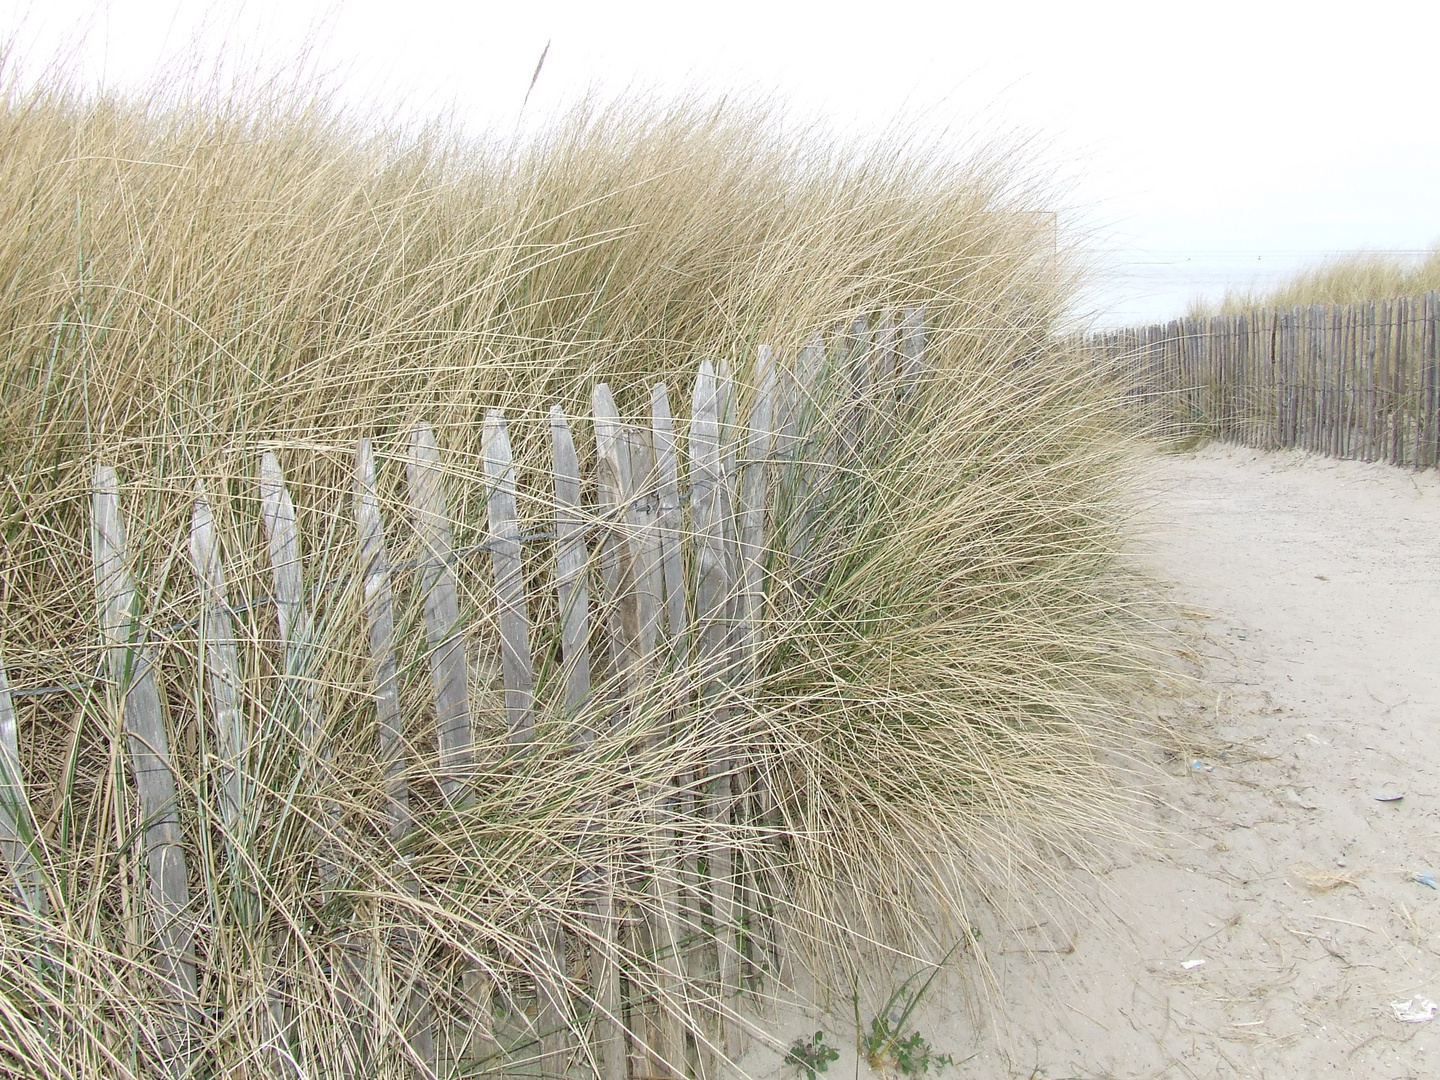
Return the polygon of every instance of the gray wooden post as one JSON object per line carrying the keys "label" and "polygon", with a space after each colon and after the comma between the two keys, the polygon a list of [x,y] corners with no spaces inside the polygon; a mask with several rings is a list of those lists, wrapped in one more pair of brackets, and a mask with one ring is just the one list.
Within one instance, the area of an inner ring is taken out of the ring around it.
{"label": "gray wooden post", "polygon": [[274,599],[281,638],[285,648],[287,677],[293,684],[300,711],[301,739],[307,753],[318,757],[322,751],[320,723],[316,713],[314,680],[310,677],[315,628],[303,598],[303,571],[295,513],[276,455],[268,451],[262,456],[260,481],[262,521],[267,535],[272,572]]}
{"label": "gray wooden post", "polygon": [[914,307],[905,310],[901,324],[901,353],[902,393],[908,396],[916,389],[926,370],[926,332],[922,308]]}
{"label": "gray wooden post", "polygon": [[223,565],[210,506],[203,496],[194,503],[189,548],[190,562],[201,592],[199,635],[219,753],[218,768],[221,818],[234,902],[242,906],[247,923],[258,914],[255,910],[256,893],[250,872],[254,809],[249,774],[249,740],[242,703],[242,688],[236,640]]}
{"label": "gray wooden post", "polygon": [[[409,803],[395,644],[393,592],[390,557],[384,536],[373,444],[367,437],[357,442],[353,512],[356,526],[359,569],[376,715],[376,755],[384,790],[387,833],[393,844],[401,844],[414,826]],[[411,1048],[421,1065],[416,1074],[433,1072],[437,1058],[433,1013],[427,986],[422,982],[413,987],[404,1004],[404,1020]],[[487,1007],[472,1019],[472,1048],[482,1046],[489,1033]],[[422,949],[418,934],[407,929],[400,934],[401,948],[412,957]],[[405,871],[403,885],[412,897],[419,894],[419,883]],[[464,973],[466,993],[474,999],[474,972],[468,967]]]}
{"label": "gray wooden post", "polygon": [[[273,595],[285,657],[286,680],[290,685],[301,716],[302,770],[311,773],[317,786],[323,786],[327,779],[330,750],[316,698],[314,622],[303,594],[303,567],[295,510],[275,454],[266,452],[261,461],[261,515],[267,536],[272,569]],[[320,805],[325,828],[320,842],[319,873],[327,890],[337,886],[343,870],[341,863],[347,835],[339,808],[333,799],[325,798]]]}
{"label": "gray wooden post", "polygon": [[[690,437],[692,523],[695,540],[697,644],[701,699],[709,704],[716,729],[724,730],[723,696],[728,672],[730,633],[730,567],[726,524],[730,518],[720,446],[720,416],[722,385],[709,361],[702,361],[694,388]],[[728,1055],[736,1043],[726,1011],[733,1007],[733,992],[738,989],[739,960],[733,945],[733,857],[725,835],[732,803],[733,753],[727,748],[714,750],[708,771],[709,813],[718,830],[710,847],[711,899],[720,983],[719,1002],[721,1036]]]}
{"label": "gray wooden post", "polygon": [[36,835],[33,815],[25,794],[18,744],[17,719],[4,665],[0,659],[0,851],[18,897],[33,917],[42,918],[48,913],[48,900],[33,847]]}
{"label": "gray wooden post", "polygon": [[[580,507],[580,480],[578,458],[570,429],[559,404],[550,409],[556,513],[556,586],[561,625],[561,652],[566,678],[566,711],[571,718],[577,717],[590,694],[589,622],[589,588],[586,570],[585,524]],[[576,741],[589,744],[595,733],[589,726],[576,723],[574,737]]]}
{"label": "gray wooden post", "polygon": [[[652,858],[655,871],[657,918],[652,936],[659,954],[661,1009],[659,1055],[672,1072],[683,1077],[685,1056],[684,1030],[693,1024],[682,955],[685,926],[681,911],[681,883],[689,877],[693,859],[684,855],[671,831],[659,830]],[[663,382],[651,386],[651,443],[655,459],[657,503],[655,526],[659,537],[662,568],[665,626],[672,657],[678,669],[689,662],[688,596],[683,569],[683,539],[677,446],[667,388]],[[664,798],[670,813],[684,813],[684,795],[673,791]],[[689,694],[682,691],[680,706]]]}
{"label": "gray wooden post", "polygon": [[751,412],[745,458],[739,488],[738,539],[740,584],[736,642],[737,652],[735,663],[741,681],[748,681],[753,673],[756,644],[756,622],[763,601],[764,537],[771,454],[774,440],[773,421],[776,386],[776,372],[769,345],[760,345],[756,365],[757,396]]}
{"label": "gray wooden post", "polygon": [[488,496],[489,540],[498,610],[504,690],[511,745],[526,748],[534,739],[534,682],[528,613],[526,608],[520,534],[517,518],[516,474],[506,425],[500,410],[491,410],[484,423],[482,456],[485,473],[490,486]]}
{"label": "gray wooden post", "polygon": [[377,722],[377,762],[383,779],[389,835],[393,844],[402,841],[411,828],[395,646],[393,591],[391,581],[391,566],[380,513],[373,446],[370,439],[362,438],[357,445],[354,514],[358,538],[358,553]]}
{"label": "gray wooden post", "polygon": [[656,383],[651,387],[652,443],[656,460],[659,508],[656,522],[661,542],[665,601],[666,627],[674,650],[683,656],[687,624],[687,600],[681,555],[682,513],[679,493],[677,448],[666,384]]}
{"label": "gray wooden post", "polygon": [[412,429],[408,467],[409,492],[420,544],[420,589],[423,598],[430,668],[435,697],[440,783],[443,796],[452,807],[466,802],[470,788],[473,759],[471,710],[468,697],[467,666],[455,578],[452,569],[453,557],[450,521],[443,486],[443,474],[433,430],[423,422]]}
{"label": "gray wooden post", "polygon": [[135,781],[143,825],[151,917],[156,930],[162,989],[180,1011],[174,1023],[168,1023],[162,1069],[172,1077],[185,1074],[197,1049],[194,1030],[200,1021],[185,855],[161,701],[130,570],[126,564],[126,533],[120,508],[118,479],[113,468],[102,465],[95,469],[92,499],[92,547],[102,635],[107,652],[109,676],[116,706],[122,713],[129,758]]}
{"label": "gray wooden post", "polygon": [[[512,747],[528,748],[534,741],[534,680],[528,616],[525,598],[521,543],[517,515],[516,473],[506,424],[500,410],[489,411],[483,429],[482,458],[489,489],[488,498],[489,540],[498,611],[506,708]],[[567,1041],[569,1008],[566,990],[565,950],[563,928],[554,918],[543,917],[536,927],[543,969],[536,973],[537,1017],[546,1072],[562,1073]]]}
{"label": "gray wooden post", "polygon": [[657,462],[651,431],[647,428],[629,428],[623,432],[629,443],[629,486],[625,498],[627,522],[637,604],[637,652],[643,666],[648,666],[653,660],[659,630],[664,591],[662,538],[657,523],[659,514]]}
{"label": "gray wooden post", "polygon": [[835,417],[825,415],[830,402],[833,372],[828,366],[824,338],[816,333],[801,350],[796,364],[795,403],[790,410],[781,433],[782,452],[786,460],[785,479],[790,561],[798,566],[810,548],[811,532],[829,486],[835,443]]}
{"label": "gray wooden post", "polygon": [[639,664],[640,610],[635,585],[634,557],[627,536],[628,515],[627,496],[631,488],[629,441],[624,434],[611,392],[606,384],[600,383],[594,388],[592,399],[597,471],[597,512],[603,523],[600,560],[611,641],[610,655],[613,670],[623,681],[637,677]]}

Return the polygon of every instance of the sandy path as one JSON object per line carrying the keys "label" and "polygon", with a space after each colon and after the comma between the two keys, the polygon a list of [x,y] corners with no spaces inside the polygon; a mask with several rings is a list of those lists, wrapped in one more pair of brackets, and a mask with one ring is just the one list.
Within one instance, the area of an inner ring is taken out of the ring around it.
{"label": "sandy path", "polygon": [[[1401,1023],[1391,1005],[1421,996],[1440,1000],[1440,893],[1414,879],[1428,870],[1440,881],[1440,480],[1391,468],[1214,446],[1193,455],[1157,458],[1152,476],[1155,529],[1146,558],[1184,611],[1199,681],[1188,695],[1157,707],[1196,740],[1150,791],[1158,846],[1124,852],[1097,878],[1073,874],[1071,889],[1094,914],[1081,919],[1050,918],[1028,931],[987,934],[983,943],[1000,982],[989,1009],[977,1008],[955,989],[934,995],[917,1024],[936,1049],[970,1060],[940,1076],[1000,1077],[1440,1077],[1440,1022]],[[847,1007],[816,1020],[846,1052],[830,1074],[848,1080],[854,1071],[853,1030]],[[745,1063],[754,1074],[780,1073],[775,1055],[758,1048]],[[1379,802],[1373,795],[1402,792],[1401,801]]]}

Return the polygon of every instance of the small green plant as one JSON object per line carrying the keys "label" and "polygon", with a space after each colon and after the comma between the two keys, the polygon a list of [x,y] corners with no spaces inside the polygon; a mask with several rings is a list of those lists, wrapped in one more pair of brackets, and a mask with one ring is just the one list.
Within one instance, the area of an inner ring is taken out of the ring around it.
{"label": "small green plant", "polygon": [[934,1070],[957,1064],[953,1055],[937,1053],[917,1029],[907,1031],[910,1019],[944,964],[966,939],[962,938],[933,969],[917,990],[915,984],[921,973],[912,975],[894,991],[870,1023],[868,1032],[861,1030],[859,1019],[858,993],[854,996],[859,1054],[874,1071],[885,1077],[902,1077],[917,1080]]}
{"label": "small green plant", "polygon": [[791,1046],[783,1061],[785,1065],[794,1067],[805,1074],[807,1080],[816,1080],[817,1074],[827,1072],[830,1063],[838,1059],[840,1053],[836,1048],[825,1044],[823,1032],[817,1030],[810,1040],[799,1036]]}
{"label": "small green plant", "polygon": [[952,1055],[936,1053],[929,1042],[917,1030],[902,1038],[903,1027],[892,1023],[889,1016],[876,1016],[871,1023],[871,1031],[861,1037],[862,1052],[871,1068],[885,1076],[899,1075],[916,1080],[929,1072],[932,1066],[936,1068],[956,1064]]}

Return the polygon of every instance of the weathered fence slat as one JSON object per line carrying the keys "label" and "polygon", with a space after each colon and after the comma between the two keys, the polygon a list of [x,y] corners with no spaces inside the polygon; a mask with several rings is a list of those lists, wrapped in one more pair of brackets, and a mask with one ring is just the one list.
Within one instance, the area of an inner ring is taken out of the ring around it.
{"label": "weathered fence slat", "polygon": [[[483,465],[489,489],[487,503],[491,559],[497,604],[506,713],[512,747],[527,748],[534,742],[534,680],[529,618],[526,603],[517,502],[516,475],[506,422],[499,410],[490,410],[484,422],[482,449]],[[544,1070],[551,1074],[562,1074],[570,1010],[565,989],[566,977],[564,932],[557,919],[543,916],[535,928],[541,968],[535,974],[538,1024]]]}
{"label": "weathered fence slat", "polygon": [[710,361],[702,361],[695,385],[690,430],[690,482],[692,528],[694,542],[697,643],[702,670],[702,686],[706,698],[717,697],[729,633],[727,619],[729,588],[725,527],[726,508],[723,498],[724,477],[721,469],[719,411],[720,388]]}
{"label": "weathered fence slat", "polygon": [[529,617],[527,612],[517,510],[516,476],[507,427],[500,411],[491,410],[484,423],[482,459],[489,486],[488,507],[491,557],[498,611],[505,701],[511,744],[520,747],[529,745],[534,739],[534,684]]}
{"label": "weathered fence slat", "polygon": [[533,925],[539,963],[534,973],[536,993],[536,1022],[539,1033],[542,1073],[547,1076],[566,1076],[566,1060],[569,1050],[569,1033],[572,1020],[567,987],[568,975],[564,927],[555,917],[546,914]]}
{"label": "weathered fence slat", "polygon": [[665,596],[666,623],[673,647],[678,653],[683,649],[687,620],[687,601],[681,555],[681,512],[677,449],[667,389],[664,383],[656,383],[651,387],[652,443],[656,460],[659,510],[656,523],[661,542]]}
{"label": "weathered fence slat", "polygon": [[358,537],[359,564],[377,723],[377,759],[383,782],[389,835],[393,843],[401,842],[411,826],[395,646],[393,593],[390,560],[385,541],[378,494],[374,453],[371,439],[361,438],[356,450],[356,486],[353,509]]}
{"label": "weathered fence slat", "polygon": [[873,337],[872,354],[872,381],[875,385],[888,388],[894,379],[896,368],[896,346],[898,339],[898,329],[892,311],[886,310],[877,322]]}
{"label": "weathered fence slat", "polygon": [[[623,693],[641,678],[639,649],[640,619],[633,553],[627,535],[627,495],[631,487],[629,446],[610,389],[605,383],[598,383],[592,391],[592,417],[596,450],[597,515],[601,521],[600,564],[611,646],[609,662],[617,680],[616,693]],[[602,1080],[623,1080],[627,1074],[624,1005],[621,983],[621,954],[626,937],[615,895],[615,879],[621,871],[614,853],[608,850],[599,871],[595,913],[594,990],[598,1013],[595,1024],[595,1040]]]}
{"label": "weathered fence slat", "polygon": [[4,860],[16,893],[33,917],[43,917],[48,911],[48,900],[32,845],[36,836],[34,817],[25,794],[19,752],[17,718],[4,664],[0,659],[0,855]]}
{"label": "weathered fence slat", "polygon": [[[674,1075],[684,1076],[685,1050],[684,1030],[692,1023],[681,951],[685,934],[679,893],[687,862],[670,830],[657,829],[653,858],[658,925],[652,926],[652,940],[658,952],[660,1007],[659,1055],[662,1065]],[[651,385],[651,447],[655,461],[656,514],[653,528],[659,540],[665,617],[664,621],[671,657],[682,664],[688,651],[687,593],[682,560],[682,515],[677,447],[667,387],[663,382]],[[685,798],[679,791],[663,796],[663,803],[674,813]]]}
{"label": "weathered fence slat", "polygon": [[[643,718],[652,724],[643,745],[649,750],[661,747],[670,730],[669,717],[659,711],[663,704],[648,699],[648,672],[654,663],[666,593],[664,573],[664,538],[660,523],[660,489],[665,480],[655,447],[656,437],[652,428],[636,427],[623,430],[629,441],[627,487],[624,498],[638,620],[637,662],[640,676],[631,680],[632,708],[657,711]],[[671,844],[658,820],[658,813],[673,796],[666,781],[662,780],[654,794],[654,808],[645,811],[654,837],[650,878],[655,898],[644,912],[644,922],[632,930],[643,938],[637,945],[656,957],[656,997],[638,1009],[632,1008],[632,1031],[638,1023],[651,1050],[640,1058],[639,1073],[648,1074],[655,1066],[677,1060],[671,1055],[676,1047],[683,1047],[679,989],[673,943],[679,939],[679,928],[671,916],[678,913],[678,900],[668,893],[675,883],[667,868]],[[669,439],[670,473],[674,474],[673,436]]]}
{"label": "weathered fence slat", "polygon": [[[739,597],[734,664],[738,684],[745,685],[753,679],[758,668],[760,638],[759,627],[764,604],[766,563],[766,517],[769,501],[771,460],[774,446],[775,408],[778,375],[769,345],[758,347],[754,375],[756,394],[750,413],[744,467],[739,482],[739,512],[737,517]],[[763,774],[763,762],[748,754],[749,762],[738,778],[760,798],[759,819],[768,823],[770,806],[768,779]],[[774,938],[773,933],[759,933],[760,916],[752,901],[736,906],[751,909],[752,935],[757,951],[762,940]],[[743,1029],[736,1025],[726,1053],[743,1052],[745,1042]],[[739,971],[732,973],[731,993],[739,994]],[[741,791],[741,808],[749,808],[752,792]],[[736,881],[752,882],[753,874],[748,872]],[[742,892],[747,898],[758,894],[749,886]],[[889,389],[884,382],[876,382],[878,388]]]}
{"label": "weathered fence slat", "polygon": [[926,334],[922,307],[912,307],[905,310],[901,323],[902,392],[909,395],[914,390],[925,373]]}
{"label": "weathered fence slat", "polygon": [[201,592],[199,634],[212,717],[219,750],[217,765],[221,815],[229,872],[235,892],[234,900],[250,909],[252,888],[248,869],[252,808],[249,787],[249,740],[242,703],[242,687],[237,646],[222,559],[210,506],[203,496],[194,503],[189,549],[192,568]]}
{"label": "weathered fence slat", "polygon": [[[388,835],[392,843],[399,845],[411,831],[413,821],[410,808],[394,633],[394,607],[391,563],[384,537],[373,444],[369,438],[361,438],[356,448],[353,512],[356,528],[362,598],[372,676],[372,696],[376,711],[376,759],[381,773]],[[420,1063],[419,1073],[434,1069],[437,1057],[433,1012],[426,984],[416,983],[403,1003],[404,1021],[410,1048]],[[473,1047],[489,1034],[489,1004],[482,1010],[472,1009],[470,1042]],[[411,958],[423,949],[418,935],[408,929],[399,934],[400,949]],[[473,1002],[477,995],[474,969],[464,971],[465,990]],[[410,895],[418,895],[418,882],[402,868],[402,885]]]}
{"label": "weathered fence slat", "polygon": [[107,648],[110,683],[122,712],[128,752],[136,786],[144,832],[151,916],[156,932],[162,984],[167,996],[180,1007],[180,1015],[170,1029],[164,1069],[173,1076],[185,1073],[196,1050],[194,1028],[200,1020],[185,854],[161,700],[139,611],[134,583],[126,562],[126,533],[120,508],[118,479],[113,468],[101,465],[95,469],[92,499],[92,547],[102,635]]}
{"label": "weathered fence slat", "polygon": [[[312,774],[316,783],[324,783],[331,752],[316,701],[317,678],[313,669],[315,661],[315,629],[312,615],[304,600],[301,549],[295,510],[276,456],[269,451],[261,457],[261,515],[267,538],[272,569],[273,595],[285,658],[286,681],[300,715],[301,769]],[[341,859],[347,833],[342,823],[340,810],[333,800],[326,797],[320,806],[324,823],[320,846],[319,873],[327,888],[336,886],[342,873]]]}
{"label": "weathered fence slat", "polygon": [[843,426],[842,446],[847,457],[855,451],[864,435],[872,398],[872,333],[866,318],[862,315],[853,320],[845,337],[842,358],[842,370],[849,387],[848,414]]}
{"label": "weathered fence slat", "polygon": [[652,663],[659,632],[664,593],[662,541],[657,525],[658,509],[658,488],[657,465],[651,430],[644,427],[631,427],[624,432],[629,442],[629,487],[625,494],[626,514],[637,603],[637,652],[643,665]]}
{"label": "weathered fence slat", "polygon": [[593,1040],[600,1080],[626,1080],[627,1070],[621,978],[621,971],[619,914],[611,874],[605,873],[600,877],[595,909],[596,940],[592,945],[592,989],[596,1011]]}
{"label": "weathered fence slat", "polygon": [[315,683],[310,671],[314,641],[314,626],[303,597],[303,570],[295,511],[275,453],[266,452],[261,461],[261,514],[267,537],[272,570],[273,594],[280,634],[285,649],[287,678],[293,687],[301,721],[301,741],[307,753],[318,757],[322,751],[320,726],[315,707]]}
{"label": "weathered fence slat", "polygon": [[[364,437],[357,444],[353,511],[356,525],[361,583],[377,723],[376,751],[384,788],[388,834],[393,844],[401,843],[412,829],[395,645],[392,570],[381,517],[373,443]],[[416,1075],[434,1074],[438,1056],[433,1010],[428,986],[423,979],[415,981],[402,1001],[403,1019],[408,1046],[416,1061]],[[402,955],[414,960],[424,949],[417,933],[403,929],[397,937]],[[488,1033],[488,1009],[472,1021],[472,1044]],[[402,887],[412,896],[419,894],[419,882],[402,867]],[[474,998],[473,971],[465,970],[465,990]]]}
{"label": "weathered fence slat", "polygon": [[[697,649],[702,702],[708,702],[715,727],[724,730],[723,706],[719,704],[728,676],[731,602],[727,523],[730,518],[725,498],[725,478],[722,470],[720,414],[722,386],[708,360],[701,363],[694,390],[690,434],[692,528],[695,540]],[[733,860],[729,845],[719,838],[709,846],[711,905],[719,975],[718,1006],[721,1041],[729,1054],[737,1038],[726,1012],[734,1006],[733,996],[738,991],[739,967],[733,916]],[[708,813],[717,824],[728,821],[732,805],[733,752],[724,748],[714,751],[708,770]]]}
{"label": "weathered fence slat", "polygon": [[[586,571],[585,523],[580,508],[581,483],[578,459],[571,432],[561,407],[557,404],[550,409],[556,515],[556,587],[561,626],[561,653],[566,679],[566,712],[572,718],[577,716],[587,701],[590,691],[589,621],[589,587]],[[574,738],[579,742],[590,742],[595,734],[588,726],[576,723]]]}
{"label": "weathered fence slat", "polygon": [[736,639],[737,649],[736,664],[740,681],[745,683],[753,675],[757,642],[757,620],[764,594],[764,537],[770,462],[774,438],[773,427],[776,373],[769,345],[760,345],[755,368],[756,396],[750,418],[745,460],[739,486],[738,541],[739,561],[739,604]]}
{"label": "weathered fence slat", "polygon": [[831,373],[828,369],[824,338],[817,334],[801,349],[797,361],[793,397],[782,433],[783,454],[787,462],[785,486],[790,495],[788,507],[790,542],[789,557],[793,563],[799,564],[809,551],[812,530],[830,483],[833,463],[834,439],[824,412]]}
{"label": "weathered fence slat", "polygon": [[610,659],[612,670],[622,681],[639,677],[640,608],[635,586],[635,570],[633,554],[627,535],[627,493],[631,490],[629,441],[625,436],[611,391],[605,383],[594,386],[592,397],[593,422],[596,447],[597,514],[601,522],[600,565],[611,644]]}
{"label": "weathered fence slat", "polygon": [[453,806],[466,802],[473,760],[471,712],[468,693],[466,653],[460,620],[458,594],[454,575],[450,517],[444,491],[444,477],[433,429],[423,422],[412,429],[407,467],[410,499],[421,549],[419,583],[423,600],[430,669],[435,698],[440,787],[447,802]]}

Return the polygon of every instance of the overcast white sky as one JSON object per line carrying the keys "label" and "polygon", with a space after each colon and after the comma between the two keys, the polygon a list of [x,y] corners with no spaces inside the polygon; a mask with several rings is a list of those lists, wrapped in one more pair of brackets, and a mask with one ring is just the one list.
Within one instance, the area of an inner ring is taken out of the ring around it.
{"label": "overcast white sky", "polygon": [[1347,248],[1417,251],[1440,239],[1440,125],[1434,109],[1440,42],[1440,2],[1217,0],[1208,3],[1124,2],[933,3],[911,0],[864,4],[737,0],[704,4],[418,0],[0,0],[0,36],[15,39],[22,62],[33,69],[85,30],[65,65],[85,82],[143,86],[198,44],[260,70],[282,64],[312,40],[314,60],[347,98],[424,116],[451,110],[473,130],[513,129],[541,49],[552,46],[525,115],[543,115],[578,98],[587,87],[738,90],[777,95],[800,117],[822,117],[841,132],[870,133],[900,118],[930,137],[1020,133],[1037,139],[1048,160],[1073,181],[1066,196],[1071,219],[1094,229],[1110,269],[1091,299],[1109,324],[1169,318],[1195,296],[1274,279],[1304,263]]}

